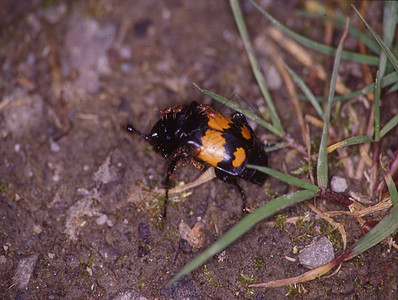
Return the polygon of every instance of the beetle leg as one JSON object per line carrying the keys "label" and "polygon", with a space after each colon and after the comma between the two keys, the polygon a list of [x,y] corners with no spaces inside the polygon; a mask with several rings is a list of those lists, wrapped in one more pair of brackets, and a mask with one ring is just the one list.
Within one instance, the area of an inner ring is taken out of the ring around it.
{"label": "beetle leg", "polygon": [[163,218],[166,218],[167,204],[168,206],[169,191],[170,187],[169,180],[169,175],[167,175],[165,182],[166,187],[166,191],[164,204],[163,213]]}
{"label": "beetle leg", "polygon": [[224,182],[230,183],[236,187],[241,195],[242,199],[242,212],[247,212],[246,207],[246,195],[242,188],[240,186],[237,181],[237,178],[234,176],[232,176],[216,168],[215,169],[215,173],[218,179],[222,180]]}
{"label": "beetle leg", "polygon": [[246,205],[246,197],[245,193],[238,183],[237,182],[236,177],[235,180],[231,181],[228,181],[228,182],[236,187],[241,195],[242,199],[242,212],[245,213],[247,212]]}
{"label": "beetle leg", "polygon": [[178,166],[184,158],[185,157],[183,154],[179,154],[174,158],[173,159],[168,167],[167,171],[167,175],[165,180],[165,184],[166,192],[164,204],[163,217],[166,218],[166,212],[168,203],[170,184],[170,177],[173,173],[176,168],[176,166]]}

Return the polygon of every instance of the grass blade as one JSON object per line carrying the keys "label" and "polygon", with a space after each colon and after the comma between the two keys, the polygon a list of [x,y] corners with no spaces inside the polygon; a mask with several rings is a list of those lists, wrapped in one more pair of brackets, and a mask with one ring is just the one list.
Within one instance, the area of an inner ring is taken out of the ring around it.
{"label": "grass blade", "polygon": [[346,260],[350,259],[359,254],[367,250],[382,241],[398,229],[398,205],[396,205],[398,201],[398,194],[397,189],[394,182],[390,174],[386,174],[385,178],[390,194],[391,200],[393,204],[390,215],[389,215],[382,220],[368,233],[363,237],[352,247],[352,251],[349,255]]}
{"label": "grass blade", "polygon": [[375,140],[378,141],[380,136],[380,74],[379,69],[376,74],[375,91],[375,132],[374,137],[375,135]]}
{"label": "grass blade", "polygon": [[[381,51],[381,48],[377,42],[372,38],[351,24],[348,31],[351,36],[357,39],[365,44],[367,48],[368,48],[375,53],[379,55]],[[319,13],[314,13],[301,10],[298,10],[298,15],[310,18],[316,19],[320,19],[324,21],[330,21],[334,23],[338,28],[345,29],[345,24],[346,16],[340,15],[336,15],[335,17],[331,18]]]}
{"label": "grass blade", "polygon": [[252,47],[247,30],[245,22],[243,18],[241,8],[238,0],[230,0],[230,5],[242,40],[247,53],[248,58],[254,75],[257,81],[259,87],[269,108],[273,126],[278,131],[277,135],[281,136],[283,133],[283,128],[279,117],[276,110],[270,94],[266,86],[264,77],[259,66]]}
{"label": "grass blade", "polygon": [[331,105],[329,105],[326,111],[326,115],[323,130],[317,163],[317,181],[319,186],[322,187],[327,187],[328,183],[328,166],[327,149],[328,131],[329,127],[330,113]]}
{"label": "grass blade", "polygon": [[[375,89],[375,83],[373,83],[359,90],[352,93],[340,96],[337,96],[333,99],[336,101],[340,101],[352,99],[357,97],[362,96],[374,91]],[[396,71],[395,71],[381,78],[380,82],[381,88],[383,88],[389,86],[398,82],[398,72]],[[317,97],[317,100],[321,102],[327,101],[327,98],[323,97]],[[300,95],[300,99],[305,99],[305,97]]]}
{"label": "grass blade", "polygon": [[382,220],[368,233],[359,240],[353,247],[351,253],[346,260],[350,259],[356,256],[374,246],[396,231],[398,228],[398,206],[394,205],[391,211],[391,214],[386,217]]}
{"label": "grass blade", "polygon": [[337,148],[355,145],[358,144],[369,143],[374,141],[369,137],[367,136],[354,136],[356,137],[351,137],[339,142],[329,146],[328,148],[327,146],[327,152],[330,153],[337,149]]}
{"label": "grass blade", "polygon": [[323,131],[319,150],[319,154],[317,164],[317,173],[318,185],[321,187],[327,187],[328,181],[328,169],[327,146],[328,134],[330,118],[331,111],[334,98],[335,87],[337,79],[338,72],[338,68],[340,63],[343,44],[348,32],[349,19],[347,19],[346,28],[339,43],[335,57],[333,69],[332,76],[329,89],[328,104],[325,115]]}
{"label": "grass blade", "polygon": [[[383,40],[388,50],[391,48],[394,37],[398,19],[398,2],[394,1],[385,1],[384,6],[383,29]],[[397,57],[391,53],[386,53],[382,52],[380,56],[379,71],[382,77],[385,73],[386,66],[387,60],[386,55],[390,55],[396,60],[394,61],[398,63]],[[394,65],[393,61],[390,62]]]}
{"label": "grass blade", "polygon": [[387,94],[389,94],[397,91],[398,89],[398,83],[394,84],[387,92]]}
{"label": "grass blade", "polygon": [[[386,174],[385,176],[385,180],[386,182],[390,193],[391,199],[393,206],[396,206],[398,201],[398,194],[397,189],[393,180],[390,174]],[[398,223],[398,220],[397,221]]]}
{"label": "grass blade", "polygon": [[[278,28],[301,44],[306,46],[318,52],[330,55],[336,55],[336,49],[311,40],[307,38],[296,33],[283,25],[269,14],[260,6],[253,0],[249,0],[253,5]],[[355,62],[376,66],[379,64],[379,58],[375,56],[358,54],[358,53],[346,51],[342,51],[341,57],[350,61]]]}
{"label": "grass blade", "polygon": [[[380,45],[390,61],[394,67],[397,72],[398,70],[398,60],[389,48],[392,44],[392,40],[395,30],[397,17],[398,7],[398,2],[394,1],[386,1],[385,4],[386,5],[385,12],[385,21],[383,25],[383,31],[388,35],[384,38],[389,39],[384,42],[376,33],[364,19],[357,10],[353,4],[352,7],[356,13],[368,28],[376,40]],[[382,76],[384,75],[385,67],[385,62],[381,61],[380,62],[379,70]],[[390,25],[390,28],[385,28]],[[381,54],[381,59],[383,56]],[[388,25],[384,25],[388,23]]]}
{"label": "grass blade", "polygon": [[276,178],[289,184],[315,192],[318,192],[319,188],[317,186],[297,178],[292,176],[266,167],[251,165],[246,165],[250,168],[256,169],[260,171]]}
{"label": "grass blade", "polygon": [[396,126],[398,125],[398,115],[396,115],[391,119],[387,123],[380,131],[380,138],[384,137],[388,132]]}
{"label": "grass blade", "polygon": [[309,88],[301,78],[288,66],[282,61],[283,64],[292,77],[293,79],[303,92],[311,103],[317,112],[320,117],[323,117],[324,114],[322,109],[319,103],[314,95]]}
{"label": "grass blade", "polygon": [[245,233],[256,224],[260,221],[282,209],[294,204],[298,203],[316,196],[316,192],[307,190],[303,190],[294,193],[282,196],[272,200],[245,217],[240,222],[235,225],[218,240],[183,268],[168,284],[172,284],[184,275],[189,273],[203,264],[207,260],[224,249],[233,242]]}
{"label": "grass blade", "polygon": [[221,103],[231,108],[236,111],[238,111],[242,113],[246,116],[273,133],[280,136],[281,133],[271,124],[254,114],[250,111],[246,109],[232,101],[226,98],[207,90],[201,88],[195,83],[193,83],[196,88],[204,94]]}

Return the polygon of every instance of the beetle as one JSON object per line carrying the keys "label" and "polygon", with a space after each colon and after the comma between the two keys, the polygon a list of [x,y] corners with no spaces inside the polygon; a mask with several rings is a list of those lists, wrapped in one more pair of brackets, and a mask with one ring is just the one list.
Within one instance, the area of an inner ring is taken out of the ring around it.
{"label": "beetle", "polygon": [[163,216],[166,217],[166,212],[170,186],[170,177],[179,166],[189,163],[196,167],[200,167],[207,164],[215,168],[215,173],[218,179],[236,186],[243,200],[242,209],[246,212],[246,196],[237,179],[241,178],[252,183],[262,185],[267,177],[264,173],[247,167],[248,163],[267,167],[268,157],[264,150],[264,145],[255,134],[242,113],[236,112],[229,116],[213,110],[210,106],[193,101],[190,105],[179,105],[161,110],[160,119],[153,127],[148,135],[142,133],[129,124],[124,127],[130,133],[139,135],[151,144],[155,151],[159,152],[165,158],[171,160],[164,183],[166,188]]}

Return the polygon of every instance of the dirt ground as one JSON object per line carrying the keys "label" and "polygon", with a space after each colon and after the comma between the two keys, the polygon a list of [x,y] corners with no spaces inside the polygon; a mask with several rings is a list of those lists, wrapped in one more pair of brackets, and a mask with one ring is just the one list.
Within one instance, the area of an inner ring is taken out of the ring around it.
{"label": "dirt ground", "polygon": [[[291,224],[273,228],[263,221],[225,250],[171,286],[165,285],[180,269],[205,249],[195,249],[180,239],[178,228],[182,220],[192,227],[200,219],[206,236],[204,247],[211,245],[239,220],[241,200],[238,192],[230,185],[214,180],[195,189],[178,202],[169,205],[167,218],[160,229],[156,217],[162,197],[147,190],[142,186],[161,187],[167,162],[138,137],[129,135],[122,128],[128,121],[146,133],[159,118],[159,111],[165,107],[197,100],[230,113],[226,108],[214,103],[193,87],[193,82],[206,89],[257,108],[265,105],[254,79],[227,1],[158,1],[150,0],[128,1],[9,1],[0,2],[1,32],[0,138],[0,299],[97,299],[135,299],[139,297],[173,299],[224,299],[239,298],[266,299],[281,298],[285,295],[313,298],[397,298],[397,251],[382,243],[343,265],[335,276],[318,279],[300,286],[269,289],[249,288],[249,284],[295,276],[307,271],[299,262],[293,248],[306,246],[326,223],[314,217],[308,231]],[[284,126],[292,136],[300,136],[294,110],[279,75],[274,75],[263,36],[270,25],[248,1],[243,1],[242,7],[261,66],[264,70]],[[259,3],[285,25],[323,43],[323,29],[320,21],[310,21],[296,14],[295,10],[302,7],[302,1],[263,1]],[[241,181],[251,208],[259,207],[276,195],[287,193],[291,188],[274,179],[268,179],[263,188]],[[301,165],[301,158],[286,148],[269,154],[269,167],[279,170],[295,170]],[[201,172],[187,165],[177,172],[171,180],[190,182]],[[358,224],[342,218],[348,232],[348,244],[354,243],[361,235]],[[287,217],[302,216],[311,211],[303,204],[283,210],[282,215]],[[345,76],[354,90],[364,83],[350,73],[351,65],[343,61]],[[252,125],[260,138],[270,144],[279,139],[259,126]],[[382,17],[382,2],[373,6],[373,24],[379,30]],[[351,188],[359,190],[362,183],[353,181]],[[326,202],[327,209],[345,209]],[[342,252],[338,241],[335,245],[335,256]],[[294,61],[288,54],[280,51],[287,62]],[[345,175],[337,168],[330,175]],[[312,132],[319,139],[320,129]],[[302,104],[311,113],[311,106]],[[351,39],[351,47],[357,47]]]}

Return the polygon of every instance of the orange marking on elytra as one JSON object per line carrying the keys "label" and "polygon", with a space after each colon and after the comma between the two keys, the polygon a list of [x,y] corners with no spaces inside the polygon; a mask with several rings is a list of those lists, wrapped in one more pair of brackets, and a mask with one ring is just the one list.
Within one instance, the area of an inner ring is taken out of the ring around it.
{"label": "orange marking on elytra", "polygon": [[234,155],[235,159],[232,161],[232,165],[236,168],[236,167],[240,167],[246,159],[246,154],[245,150],[241,147],[238,147],[234,153]]}
{"label": "orange marking on elytra", "polygon": [[241,133],[243,137],[244,138],[248,140],[250,140],[252,137],[251,133],[248,127],[244,125],[242,125],[241,132]]}
{"label": "orange marking on elytra", "polygon": [[218,132],[210,129],[208,129],[205,134],[201,139],[202,143],[198,156],[202,161],[206,162],[215,167],[217,167],[217,164],[225,159],[226,150],[224,146],[226,143],[225,139],[222,136],[222,132]]}

